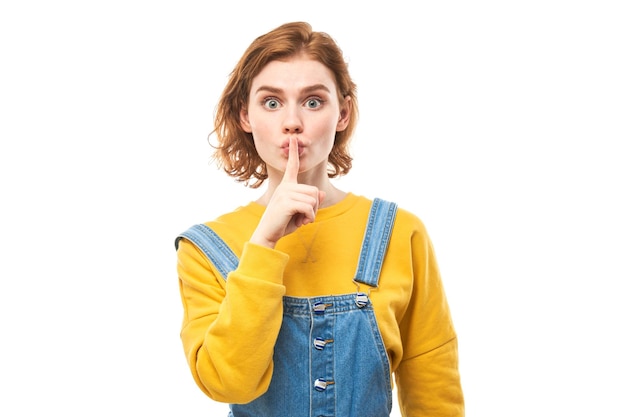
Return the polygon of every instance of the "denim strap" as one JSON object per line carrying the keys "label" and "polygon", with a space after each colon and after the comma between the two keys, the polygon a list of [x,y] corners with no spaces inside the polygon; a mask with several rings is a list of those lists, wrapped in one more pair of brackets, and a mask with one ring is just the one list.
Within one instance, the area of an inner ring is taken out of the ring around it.
{"label": "denim strap", "polygon": [[356,274],[354,281],[366,284],[372,287],[377,287],[383,260],[387,249],[394,223],[398,204],[375,198],[372,203],[360,253]]}
{"label": "denim strap", "polygon": [[239,261],[237,257],[223,240],[210,228],[203,224],[197,224],[192,226],[177,237],[174,243],[177,249],[180,239],[185,238],[189,240],[198,247],[213,264],[225,280],[229,272],[237,268]]}
{"label": "denim strap", "polygon": [[[390,238],[398,205],[375,197],[372,203],[364,236],[355,277],[355,281],[374,287],[378,287],[378,281],[383,260]],[[218,270],[225,280],[229,272],[237,268],[239,261],[237,257],[223,240],[210,228],[203,224],[196,224],[179,235],[174,242],[177,249],[181,238],[186,238],[199,248]]]}

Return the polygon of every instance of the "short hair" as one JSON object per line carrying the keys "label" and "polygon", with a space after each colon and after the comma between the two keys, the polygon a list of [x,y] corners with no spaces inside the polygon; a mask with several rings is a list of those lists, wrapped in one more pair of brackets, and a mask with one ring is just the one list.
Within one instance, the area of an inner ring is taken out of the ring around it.
{"label": "short hair", "polygon": [[209,136],[215,134],[217,138],[213,158],[225,172],[251,188],[257,188],[268,178],[266,165],[257,153],[251,133],[245,132],[240,123],[240,111],[247,107],[253,78],[271,61],[286,59],[299,54],[303,54],[323,64],[334,74],[340,101],[350,97],[351,103],[351,116],[346,128],[336,133],[333,147],[328,158],[328,176],[332,178],[347,174],[352,167],[352,158],[348,151],[349,141],[355,129],[358,116],[358,107],[355,84],[351,78],[342,51],[334,40],[326,33],[312,30],[311,25],[305,22],[293,22],[284,24],[269,32],[256,38],[247,49],[230,74],[215,111],[214,118],[214,129]]}

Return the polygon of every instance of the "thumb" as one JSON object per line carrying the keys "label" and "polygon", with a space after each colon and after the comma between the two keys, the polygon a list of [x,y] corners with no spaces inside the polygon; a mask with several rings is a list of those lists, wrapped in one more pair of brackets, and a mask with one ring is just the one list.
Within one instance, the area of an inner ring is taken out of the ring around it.
{"label": "thumb", "polygon": [[326,192],[321,190],[320,190],[318,194],[318,207],[320,207],[323,203],[325,199],[326,195]]}

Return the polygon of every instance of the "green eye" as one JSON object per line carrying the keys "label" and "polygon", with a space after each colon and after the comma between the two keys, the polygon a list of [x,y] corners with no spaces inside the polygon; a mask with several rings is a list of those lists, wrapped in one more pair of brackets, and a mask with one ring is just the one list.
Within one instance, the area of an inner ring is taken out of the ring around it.
{"label": "green eye", "polygon": [[308,99],[306,103],[306,107],[313,109],[320,107],[322,104],[322,100],[317,98],[310,98],[312,99]]}
{"label": "green eye", "polygon": [[276,109],[278,108],[280,104],[279,104],[278,100],[271,98],[270,99],[266,99],[264,102],[264,106],[269,109]]}

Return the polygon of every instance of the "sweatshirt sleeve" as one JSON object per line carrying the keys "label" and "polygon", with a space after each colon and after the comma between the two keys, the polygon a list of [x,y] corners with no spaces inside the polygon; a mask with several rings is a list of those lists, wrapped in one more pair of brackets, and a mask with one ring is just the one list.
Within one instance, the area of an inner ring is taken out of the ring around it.
{"label": "sweatshirt sleeve", "polygon": [[459,417],[464,416],[464,400],[458,368],[458,358],[457,339],[432,244],[423,226],[412,237],[414,284],[409,307],[400,324],[403,343],[403,358],[395,372],[400,409],[403,417]]}
{"label": "sweatshirt sleeve", "polygon": [[285,293],[283,282],[283,272],[289,257],[281,252],[248,243],[244,245],[238,268],[230,273],[225,281],[201,251],[188,241],[182,238],[177,253],[178,260],[177,267],[180,291],[184,312],[181,337],[186,358],[195,382],[206,395],[217,401],[231,403],[247,403],[264,393],[269,386],[273,370],[273,351],[282,321],[282,298]]}

